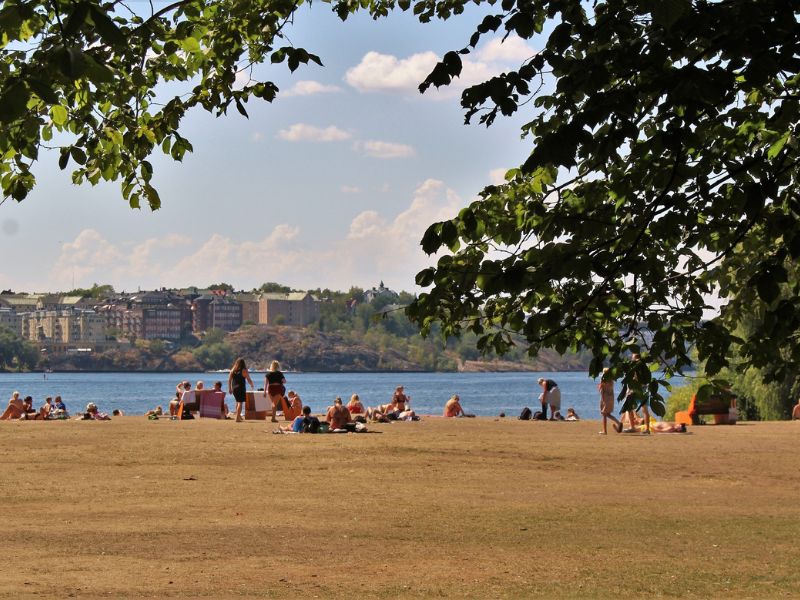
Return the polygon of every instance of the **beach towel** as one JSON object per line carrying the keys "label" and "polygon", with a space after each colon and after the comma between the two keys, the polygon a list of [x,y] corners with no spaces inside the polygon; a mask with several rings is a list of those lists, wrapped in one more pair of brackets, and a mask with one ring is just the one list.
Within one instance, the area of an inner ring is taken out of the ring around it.
{"label": "beach towel", "polygon": [[204,390],[198,393],[200,406],[199,410],[201,418],[208,418],[223,419],[225,418],[223,406],[226,393],[213,390]]}
{"label": "beach towel", "polygon": [[263,391],[256,391],[254,392],[247,392],[246,396],[245,411],[245,418],[248,420],[265,420],[271,412],[271,407],[268,400]]}

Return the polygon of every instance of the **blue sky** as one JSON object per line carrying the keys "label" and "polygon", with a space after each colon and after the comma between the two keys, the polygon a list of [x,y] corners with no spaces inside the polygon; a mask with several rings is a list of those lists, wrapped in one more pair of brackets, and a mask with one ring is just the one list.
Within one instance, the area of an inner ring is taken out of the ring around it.
{"label": "blue sky", "polygon": [[518,138],[523,117],[499,120],[490,128],[464,124],[457,96],[464,86],[517,66],[536,51],[517,38],[483,40],[475,53],[466,58],[463,77],[450,89],[419,94],[415,88],[445,51],[463,47],[484,13],[475,9],[444,23],[419,24],[410,14],[398,14],[376,22],[361,14],[342,24],[324,3],[301,9],[288,33],[291,42],[321,56],[325,67],[306,66],[291,74],[284,65],[259,67],[257,74],[275,81],[281,91],[272,105],[255,99],[247,104],[249,120],[234,112],[218,120],[205,113],[192,113],[184,122],[184,135],[192,141],[195,151],[180,163],[154,156],[155,180],[164,204],[160,211],[131,210],[122,199],[117,184],[75,187],[57,167],[57,156],[44,155],[37,168],[38,188],[23,202],[6,201],[0,208],[0,288],[21,291],[62,290],[109,282],[119,291],[227,282],[246,290],[272,280],[300,289],[319,287],[346,290],[352,285],[370,287],[382,280],[393,289],[415,291],[414,274],[432,262],[418,246],[426,225],[452,216],[505,171],[522,161],[530,147]]}

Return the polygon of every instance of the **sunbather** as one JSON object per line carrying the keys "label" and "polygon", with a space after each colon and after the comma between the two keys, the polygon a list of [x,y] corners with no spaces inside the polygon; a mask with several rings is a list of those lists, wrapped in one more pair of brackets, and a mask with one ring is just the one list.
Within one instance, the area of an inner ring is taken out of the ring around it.
{"label": "sunbather", "polygon": [[0,420],[20,419],[25,410],[23,401],[20,397],[20,392],[14,391],[6,409],[0,416]]}
{"label": "sunbather", "polygon": [[333,406],[329,407],[326,417],[326,420],[329,424],[331,431],[342,430],[346,430],[346,424],[352,422],[352,418],[347,408],[343,405],[341,397],[336,397]]}
{"label": "sunbather", "polygon": [[792,420],[800,420],[800,400],[798,400],[798,403],[793,407],[792,414]]}
{"label": "sunbather", "polygon": [[446,417],[473,417],[476,415],[466,414],[460,403],[460,399],[458,395],[453,395],[447,402],[444,407],[443,416]]}
{"label": "sunbather", "polygon": [[51,410],[50,417],[57,419],[65,419],[69,417],[67,409],[65,404],[60,396],[56,396],[54,400],[53,409]]}

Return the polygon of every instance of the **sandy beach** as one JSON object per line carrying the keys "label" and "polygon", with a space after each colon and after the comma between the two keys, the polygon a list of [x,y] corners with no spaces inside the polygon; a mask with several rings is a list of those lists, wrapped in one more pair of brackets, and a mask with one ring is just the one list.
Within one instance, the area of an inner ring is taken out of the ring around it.
{"label": "sandy beach", "polygon": [[150,421],[137,415],[106,422],[0,422],[0,445],[5,461],[0,489],[5,515],[0,544],[1,598],[564,598],[647,597],[733,598],[800,597],[800,470],[796,467],[800,422],[747,423],[692,428],[688,434],[598,436],[599,422],[555,423],[486,418],[372,425],[370,434],[273,436],[271,423],[200,420],[188,422]]}

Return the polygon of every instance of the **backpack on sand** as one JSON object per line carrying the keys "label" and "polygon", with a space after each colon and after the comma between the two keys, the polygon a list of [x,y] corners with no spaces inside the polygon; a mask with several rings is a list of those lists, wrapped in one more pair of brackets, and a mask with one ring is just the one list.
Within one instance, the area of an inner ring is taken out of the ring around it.
{"label": "backpack on sand", "polygon": [[528,407],[524,407],[520,414],[518,418],[520,420],[530,420],[532,416],[532,412],[530,408]]}

